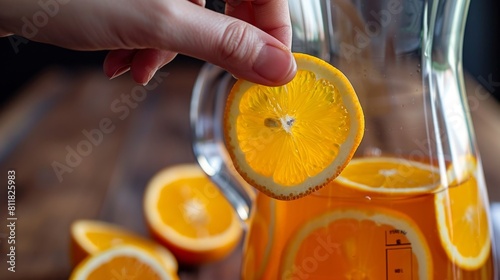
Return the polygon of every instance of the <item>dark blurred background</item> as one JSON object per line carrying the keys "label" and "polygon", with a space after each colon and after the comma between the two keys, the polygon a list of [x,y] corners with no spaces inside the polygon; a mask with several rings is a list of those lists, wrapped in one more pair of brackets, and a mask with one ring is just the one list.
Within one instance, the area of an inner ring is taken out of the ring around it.
{"label": "dark blurred background", "polygon": [[[62,67],[69,72],[74,72],[86,67],[101,67],[106,51],[90,52],[72,51],[48,45],[27,41],[21,38],[16,38],[18,45],[12,45],[12,38],[0,38],[0,109],[8,105],[8,103],[22,87],[44,69],[48,67]],[[473,77],[500,101],[500,41],[497,37],[500,33],[500,17],[498,13],[500,9],[500,2],[496,0],[471,0],[465,35],[464,46],[464,70]],[[175,60],[183,60],[187,63],[199,63],[199,61],[180,56]],[[210,7],[212,1],[208,0],[206,4]]]}

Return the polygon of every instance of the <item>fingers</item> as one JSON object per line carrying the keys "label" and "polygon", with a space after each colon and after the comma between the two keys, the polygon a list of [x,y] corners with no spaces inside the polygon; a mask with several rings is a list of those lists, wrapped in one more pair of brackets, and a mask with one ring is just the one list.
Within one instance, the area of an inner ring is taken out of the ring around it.
{"label": "fingers", "polygon": [[[127,50],[120,49],[122,50],[113,50],[108,53],[103,64],[105,74],[111,79],[115,78],[129,71],[130,70],[133,80],[138,83],[144,85],[149,82],[157,70],[171,61],[176,57],[177,53],[172,51],[153,49]],[[189,0],[190,2],[202,7],[206,6],[206,0]]]}
{"label": "fingers", "polygon": [[226,0],[226,14],[253,24],[260,29],[278,39],[289,48],[291,48],[291,41],[292,37],[291,24],[288,4],[288,0]]}
{"label": "fingers", "polygon": [[164,10],[159,9],[159,16],[155,22],[155,32],[159,36],[152,41],[159,43],[147,49],[133,50],[114,50],[109,53],[104,63],[104,72],[111,78],[116,77],[130,70],[134,80],[141,84],[147,83],[151,78],[157,69],[169,62],[179,53],[198,58],[223,67],[237,77],[261,84],[272,86],[282,85],[288,82],[294,77],[296,70],[296,65],[290,50],[291,38],[290,20],[288,11],[287,0],[228,0],[227,16],[203,8],[204,0],[173,0],[165,4]]}
{"label": "fingers", "polygon": [[105,59],[103,64],[103,68],[105,73],[108,77],[113,78],[117,77],[121,75],[129,70],[131,66],[132,59],[136,52],[136,50],[113,50],[108,53]]}
{"label": "fingers", "polygon": [[[161,34],[165,35],[159,39],[165,44],[165,48],[204,60],[223,67],[237,77],[246,79],[250,81],[271,86],[281,85],[291,80],[296,73],[296,65],[288,45],[269,34],[252,25],[240,20],[204,9],[186,1],[177,1],[176,10],[169,13],[170,17],[168,23],[161,26]],[[255,18],[272,33],[284,35],[287,24],[281,26],[282,22],[287,22],[287,18],[273,21]],[[255,11],[259,11],[259,17],[271,15],[269,13],[262,11],[263,5],[272,5],[266,2],[281,2],[272,6],[267,6],[272,8],[283,7],[282,0],[266,1],[256,1],[252,4]]]}
{"label": "fingers", "polygon": [[233,17],[242,20],[251,24],[255,24],[255,19],[253,10],[253,6],[252,4],[253,0],[245,0],[247,1],[239,0],[226,0],[225,10],[225,14]]}
{"label": "fingers", "polygon": [[137,83],[145,85],[149,82],[157,70],[174,59],[177,53],[169,51],[153,49],[142,49],[140,50],[114,50],[109,52],[104,61],[104,72],[111,79],[115,78],[131,70],[132,77]]}
{"label": "fingers", "polygon": [[202,7],[205,7],[206,3],[206,0],[189,0],[189,1]]}
{"label": "fingers", "polygon": [[149,82],[157,70],[174,59],[177,53],[172,52],[163,50],[151,49],[144,49],[137,52],[132,60],[131,74],[133,78],[137,83],[145,85]]}

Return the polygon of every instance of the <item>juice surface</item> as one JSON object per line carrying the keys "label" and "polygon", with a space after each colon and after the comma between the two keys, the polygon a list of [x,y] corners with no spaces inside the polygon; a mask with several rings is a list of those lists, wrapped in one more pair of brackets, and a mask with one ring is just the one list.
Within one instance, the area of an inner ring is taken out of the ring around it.
{"label": "juice surface", "polygon": [[[242,279],[423,279],[475,279],[494,280],[495,274],[487,210],[482,179],[478,179],[474,171],[448,187],[438,188],[422,193],[393,195],[390,191],[370,192],[352,186],[341,180],[336,180],[315,194],[294,201],[278,201],[261,194],[257,197],[255,213],[246,242],[242,274]],[[405,188],[403,180],[393,180],[384,187],[401,189]],[[365,173],[364,179],[371,176],[368,172],[380,172],[361,167],[359,173]],[[382,173],[395,174],[389,170],[384,169]],[[406,173],[404,178],[411,179]]]}

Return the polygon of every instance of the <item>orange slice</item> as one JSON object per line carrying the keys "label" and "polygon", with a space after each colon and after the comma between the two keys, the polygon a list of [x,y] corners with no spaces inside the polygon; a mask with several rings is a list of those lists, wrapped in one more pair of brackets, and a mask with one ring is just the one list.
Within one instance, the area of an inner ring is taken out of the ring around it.
{"label": "orange slice", "polygon": [[[459,176],[460,180],[459,184],[437,194],[435,198],[435,203],[440,239],[443,246],[449,258],[460,267],[469,270],[473,270],[482,266],[489,257],[491,245],[489,226],[489,218],[486,206],[487,198],[483,196],[481,191],[478,186],[478,181],[474,172],[467,168],[463,168],[464,172],[471,175],[464,181],[465,176]],[[476,162],[473,158],[470,164],[464,165],[470,168],[476,167]],[[448,173],[459,168],[450,167]],[[452,180],[453,183],[458,180]]]}
{"label": "orange slice", "polygon": [[408,217],[402,214],[385,209],[362,209],[358,207],[328,212],[305,223],[291,238],[286,248],[281,266],[280,279],[422,279],[432,279],[433,268],[432,257],[424,236],[414,222]]}
{"label": "orange slice", "polygon": [[243,80],[238,80],[229,93],[224,116],[224,132],[227,148],[237,171],[251,185],[272,197],[284,200],[296,199],[319,189],[338,175],[352,157],[362,138],[364,127],[364,119],[362,110],[354,90],[347,78],[336,68],[324,61],[310,55],[294,53],[298,67],[298,71],[294,79],[286,85],[278,87],[268,87]]}
{"label": "orange slice", "polygon": [[147,224],[153,237],[172,251],[179,261],[188,264],[197,264],[216,260],[224,257],[232,251],[241,239],[242,233],[242,226],[234,210],[217,188],[207,177],[198,165],[192,164],[172,166],[160,171],[152,178],[147,187],[144,200],[144,209]]}
{"label": "orange slice", "polygon": [[468,180],[472,177],[475,177],[476,171],[478,167],[478,163],[475,156],[471,154],[467,154],[455,158],[452,160],[447,169],[447,174],[446,172],[448,182],[447,185],[452,187],[457,185]]}
{"label": "orange slice", "polygon": [[340,184],[356,190],[373,193],[392,195],[413,195],[426,193],[430,193],[437,190],[441,186],[439,171],[437,167],[426,163],[414,161],[402,158],[390,157],[368,157],[364,158],[353,159],[336,180]]}
{"label": "orange slice", "polygon": [[255,205],[258,209],[256,208],[253,215],[248,233],[248,237],[245,240],[244,253],[244,260],[242,266],[242,275],[243,279],[264,279],[263,275],[270,262],[272,262],[271,258],[273,244],[275,244],[275,238],[281,238],[275,233],[276,221],[276,200],[273,199],[267,196],[259,196],[256,197]]}
{"label": "orange slice", "polygon": [[172,272],[164,269],[161,262],[151,253],[143,248],[129,245],[122,245],[109,248],[89,257],[79,264],[73,271],[69,280],[88,280],[129,279],[176,280],[179,278]]}
{"label": "orange slice", "polygon": [[73,265],[76,265],[88,256],[118,245],[134,245],[142,248],[158,256],[165,269],[176,272],[178,268],[178,264],[172,253],[162,246],[152,241],[135,234],[118,226],[104,222],[91,220],[79,220],[72,223],[71,228],[71,253]]}

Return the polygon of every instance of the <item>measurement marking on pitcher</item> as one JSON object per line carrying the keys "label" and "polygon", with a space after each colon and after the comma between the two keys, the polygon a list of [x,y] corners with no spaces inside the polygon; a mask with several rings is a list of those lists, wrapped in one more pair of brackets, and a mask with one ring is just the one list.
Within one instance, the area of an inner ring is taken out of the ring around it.
{"label": "measurement marking on pitcher", "polygon": [[411,280],[413,276],[412,269],[413,269],[412,256],[413,255],[412,250],[411,243],[406,236],[407,232],[403,230],[397,229],[385,231],[386,253],[386,280]]}
{"label": "measurement marking on pitcher", "polygon": [[386,246],[403,246],[401,245],[411,246],[411,242],[406,238],[406,231],[398,229],[393,229],[395,230],[386,231],[385,234],[385,238]]}

